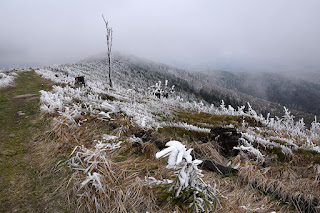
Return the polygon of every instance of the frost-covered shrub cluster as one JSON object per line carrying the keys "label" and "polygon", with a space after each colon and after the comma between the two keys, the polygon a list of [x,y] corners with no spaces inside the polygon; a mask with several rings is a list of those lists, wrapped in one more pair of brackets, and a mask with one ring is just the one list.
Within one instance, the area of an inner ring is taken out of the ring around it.
{"label": "frost-covered shrub cluster", "polygon": [[[312,123],[310,129],[307,129],[302,119],[295,121],[293,116],[288,109],[284,107],[284,115],[282,118],[274,117],[276,118],[271,118],[269,113],[266,118],[262,114],[258,115],[254,109],[253,110],[251,106],[248,102],[248,109],[245,113],[245,106],[238,107],[238,110],[236,110],[230,106],[226,107],[223,102],[217,109],[213,106],[207,107],[203,107],[201,103],[202,109],[205,108],[204,112],[216,114],[231,115],[236,115],[247,116],[253,118],[257,121],[261,123],[265,128],[274,131],[275,134],[280,135],[286,138],[281,137],[280,141],[281,140],[294,148],[302,148],[312,150],[319,152],[320,148],[315,142],[319,142],[320,134],[320,123],[315,119]],[[258,137],[256,141],[265,147],[266,145],[280,147],[285,154],[292,154],[291,147],[283,146],[277,143],[273,143],[269,141],[272,137],[266,140]],[[244,122],[243,126],[245,129],[249,129]],[[273,141],[274,140],[278,140],[279,138],[273,137]],[[300,147],[297,146],[300,145]]]}
{"label": "frost-covered shrub cluster", "polygon": [[203,175],[201,170],[197,167],[202,161],[197,159],[193,160],[191,154],[192,149],[187,150],[185,146],[178,141],[170,141],[166,143],[168,147],[161,151],[156,154],[156,158],[168,157],[168,163],[167,168],[175,170],[174,177],[175,177],[173,181],[163,180],[165,181],[156,181],[153,179],[151,179],[153,183],[160,185],[164,188],[164,193],[167,197],[169,201],[176,203],[184,203],[188,204],[188,209],[192,212],[209,212],[213,210],[217,210],[220,206],[220,201],[218,200],[222,198],[218,189],[205,183],[202,179]]}
{"label": "frost-covered shrub cluster", "polygon": [[[133,90],[130,90],[119,87],[114,91],[103,89],[102,83],[98,81],[94,83],[88,80],[88,87],[75,89],[69,86],[62,87],[60,86],[54,86],[52,92],[41,91],[41,111],[48,113],[58,112],[62,115],[68,118],[74,117],[79,114],[84,115],[93,114],[105,119],[110,119],[110,113],[123,111],[127,116],[131,117],[135,124],[143,128],[149,129],[154,128],[158,128],[165,124],[163,121],[164,118],[171,117],[171,112],[170,108],[174,105],[175,100],[172,98],[158,100],[156,97],[147,97],[144,95]],[[58,83],[67,83],[66,78],[63,74],[56,77],[53,71],[45,69],[41,69],[36,72],[45,77],[52,78]],[[102,94],[107,94],[119,99],[114,101],[108,101],[100,99]],[[66,115],[70,112],[70,116]]]}
{"label": "frost-covered shrub cluster", "polygon": [[170,94],[170,97],[174,92],[175,85],[174,85],[170,88],[168,85],[168,80],[165,80],[164,86],[162,86],[162,82],[160,81],[154,85],[150,86],[148,90],[149,90],[148,93],[153,95],[159,98],[162,97],[168,98]]}
{"label": "frost-covered shrub cluster", "polygon": [[110,118],[109,114],[116,111],[115,107],[109,104],[108,101],[102,100],[100,96],[90,91],[90,89],[82,89],[78,88],[76,89],[68,86],[64,87],[58,86],[54,86],[51,92],[41,90],[41,98],[40,96],[41,107],[40,108],[42,112],[49,113],[57,113],[68,123],[76,123],[76,121],[87,115],[95,115],[102,119],[105,118]]}
{"label": "frost-covered shrub cluster", "polygon": [[257,161],[262,163],[264,162],[264,158],[263,154],[248,141],[243,138],[240,138],[240,142],[243,144],[238,146],[239,147],[234,147],[234,149],[240,150],[248,152],[252,154],[256,157]]}
{"label": "frost-covered shrub cluster", "polygon": [[17,74],[13,72],[5,73],[0,71],[0,88],[3,88],[8,86],[12,84],[14,80],[14,79]]}

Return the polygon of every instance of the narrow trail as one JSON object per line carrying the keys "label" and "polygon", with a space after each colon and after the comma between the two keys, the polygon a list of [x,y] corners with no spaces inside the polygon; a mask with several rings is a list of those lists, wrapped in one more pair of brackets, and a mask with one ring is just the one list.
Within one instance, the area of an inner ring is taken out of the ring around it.
{"label": "narrow trail", "polygon": [[[33,140],[35,136],[43,131],[48,122],[40,116],[39,102],[40,90],[49,90],[52,84],[48,81],[40,77],[33,71],[19,73],[19,76],[15,79],[14,86],[12,86],[0,89],[0,212],[47,212],[48,195],[57,187],[46,187],[54,180],[51,178],[43,178],[39,161],[41,161],[38,154],[35,149],[35,143]],[[51,165],[44,165],[49,167]]]}

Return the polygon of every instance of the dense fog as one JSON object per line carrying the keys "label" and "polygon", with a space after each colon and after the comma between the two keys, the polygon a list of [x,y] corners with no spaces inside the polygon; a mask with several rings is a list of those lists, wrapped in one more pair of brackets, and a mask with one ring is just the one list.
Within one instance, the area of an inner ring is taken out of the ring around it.
{"label": "dense fog", "polygon": [[30,0],[26,1],[10,0],[2,0],[0,4],[0,69],[13,67],[30,66],[39,66],[74,62],[106,50],[105,27],[101,15],[104,14],[114,32],[113,49],[191,70],[206,70],[215,69],[235,71],[318,71],[320,63],[317,57],[320,53],[320,30],[318,9],[320,5],[320,1],[301,1],[295,0],[269,1],[222,1],[198,1],[184,0],[172,1],[166,0],[148,1],[144,0],[130,1],[104,1],[100,0],[92,1],[79,0],[63,1],[59,0],[55,1]]}

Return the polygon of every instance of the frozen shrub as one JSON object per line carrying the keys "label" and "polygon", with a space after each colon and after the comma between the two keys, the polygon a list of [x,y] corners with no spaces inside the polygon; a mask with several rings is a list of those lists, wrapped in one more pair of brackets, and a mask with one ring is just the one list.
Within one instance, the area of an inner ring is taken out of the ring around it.
{"label": "frozen shrub", "polygon": [[202,179],[203,175],[201,170],[197,167],[202,161],[197,159],[193,160],[190,154],[193,149],[186,150],[186,147],[178,141],[170,141],[166,143],[167,148],[155,154],[157,158],[164,157],[168,157],[168,163],[167,168],[177,170],[174,174],[174,181],[169,181],[163,182],[164,195],[167,199],[173,203],[186,203],[188,208],[190,212],[207,212],[216,211],[220,205],[219,199],[223,198],[222,197],[217,189],[205,183]]}

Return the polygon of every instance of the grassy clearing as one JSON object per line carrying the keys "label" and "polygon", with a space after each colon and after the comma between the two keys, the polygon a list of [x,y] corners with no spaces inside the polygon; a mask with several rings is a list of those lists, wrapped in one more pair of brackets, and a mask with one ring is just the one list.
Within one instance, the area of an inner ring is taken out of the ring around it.
{"label": "grassy clearing", "polygon": [[53,199],[53,193],[57,188],[59,172],[54,167],[58,161],[65,158],[64,156],[52,156],[52,151],[46,148],[54,145],[48,144],[39,136],[48,128],[48,119],[40,117],[39,90],[50,90],[52,83],[39,77],[34,71],[21,72],[15,80],[14,86],[0,89],[0,181],[0,212],[11,212],[15,211],[22,212],[40,212],[44,209],[51,211],[63,211],[63,205],[59,203],[59,199]]}

